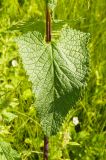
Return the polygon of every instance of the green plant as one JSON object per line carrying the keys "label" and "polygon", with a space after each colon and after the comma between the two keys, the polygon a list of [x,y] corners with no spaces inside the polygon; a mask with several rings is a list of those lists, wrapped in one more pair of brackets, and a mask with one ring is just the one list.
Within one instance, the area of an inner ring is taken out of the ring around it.
{"label": "green plant", "polygon": [[[88,0],[59,0],[54,13],[54,20],[52,20],[52,39],[58,39],[61,29],[65,23],[68,23],[71,28],[75,28],[83,32],[89,32],[92,38],[90,40],[88,47],[90,50],[90,66],[91,70],[88,81],[88,84],[84,91],[84,94],[74,107],[70,107],[70,111],[67,116],[58,133],[54,136],[49,136],[49,159],[52,160],[89,160],[105,160],[106,158],[106,113],[106,65],[106,29],[106,5],[105,0],[94,0],[96,1]],[[36,30],[41,33],[44,38],[45,30],[45,20],[44,0],[41,1],[37,0],[12,0],[8,1],[4,0],[0,0],[0,71],[0,136],[3,142],[11,144],[11,147],[18,152],[22,160],[43,160],[43,135],[37,114],[35,105],[33,104],[34,100],[34,95],[32,92],[32,84],[28,81],[28,77],[23,69],[21,59],[17,50],[17,46],[14,42],[15,37],[21,34]],[[75,125],[73,122],[74,117],[78,118],[79,124]]]}
{"label": "green plant", "polygon": [[52,1],[46,1],[46,38],[42,37],[42,34],[37,31],[30,31],[17,38],[16,41],[19,46],[19,51],[22,58],[24,68],[29,76],[29,80],[32,82],[33,92],[36,97],[35,103],[42,127],[45,137],[44,139],[46,144],[45,147],[44,159],[48,159],[47,156],[48,149],[47,145],[48,141],[47,137],[51,135],[55,135],[59,129],[70,108],[70,106],[74,106],[76,102],[77,102],[81,95],[81,91],[85,86],[88,73],[89,58],[87,49],[86,48],[89,37],[89,34],[74,30],[67,26],[68,25],[64,26],[59,35],[59,39],[51,38],[51,11],[53,12],[56,2]]}

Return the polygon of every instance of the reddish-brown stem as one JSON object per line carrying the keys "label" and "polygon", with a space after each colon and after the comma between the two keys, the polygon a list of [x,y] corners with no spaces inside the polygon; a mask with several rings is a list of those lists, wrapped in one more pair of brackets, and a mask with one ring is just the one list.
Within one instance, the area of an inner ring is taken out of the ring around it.
{"label": "reddish-brown stem", "polygon": [[48,160],[48,145],[49,141],[48,143],[48,137],[46,136],[44,136],[44,160]]}
{"label": "reddish-brown stem", "polygon": [[48,5],[46,5],[46,41],[47,43],[51,41],[51,16],[50,11],[48,7]]}

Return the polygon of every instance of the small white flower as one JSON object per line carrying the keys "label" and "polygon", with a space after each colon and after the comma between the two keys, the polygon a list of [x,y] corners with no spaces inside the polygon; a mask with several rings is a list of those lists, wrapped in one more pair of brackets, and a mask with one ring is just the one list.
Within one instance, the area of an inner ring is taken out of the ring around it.
{"label": "small white flower", "polygon": [[73,123],[75,126],[79,124],[79,120],[78,117],[73,117]]}
{"label": "small white flower", "polygon": [[12,60],[12,66],[15,67],[19,64],[18,63],[16,60]]}

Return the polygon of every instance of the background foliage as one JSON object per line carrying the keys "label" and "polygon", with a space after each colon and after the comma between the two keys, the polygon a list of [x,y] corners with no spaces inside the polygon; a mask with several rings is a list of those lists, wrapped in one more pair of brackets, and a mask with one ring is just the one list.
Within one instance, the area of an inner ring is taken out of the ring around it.
{"label": "background foliage", "polygon": [[[91,33],[91,39],[89,45],[90,54],[91,58],[91,70],[88,82],[88,86],[85,91],[85,95],[78,104],[71,109],[60,131],[57,136],[51,137],[50,142],[50,156],[49,154],[51,160],[80,160],[106,160],[106,108],[105,110],[106,102],[106,34],[106,5],[105,0],[79,0],[81,1],[73,0],[59,0],[56,8],[54,17],[58,19],[63,19],[69,22],[70,26],[79,30]],[[14,36],[15,37],[21,33],[18,31],[13,31],[6,29],[11,28],[15,25],[27,21],[33,17],[38,18],[44,19],[44,1],[34,0],[0,0],[0,147],[4,144],[12,148],[17,151],[17,153],[14,151],[17,160],[17,154],[19,154],[22,160],[42,160],[43,134],[39,122],[36,116],[36,109],[33,104],[34,98],[31,89],[31,83],[29,82],[22,65],[21,60],[18,53],[16,44],[13,42]],[[79,119],[79,123],[76,127],[73,123],[72,119],[77,116]],[[56,29],[58,31],[60,25],[58,25]],[[1,147],[0,152],[1,154]]]}

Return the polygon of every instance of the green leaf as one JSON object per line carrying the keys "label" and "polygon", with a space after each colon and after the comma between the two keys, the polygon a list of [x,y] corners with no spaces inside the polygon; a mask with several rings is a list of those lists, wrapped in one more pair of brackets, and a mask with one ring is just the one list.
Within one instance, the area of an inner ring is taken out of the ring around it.
{"label": "green leaf", "polygon": [[29,31],[34,31],[35,30],[43,34],[41,35],[44,36],[45,28],[45,22],[41,20],[37,19],[33,17],[29,18],[27,21],[19,22],[11,26],[8,30],[8,31],[12,31],[16,30],[21,32],[25,34],[26,33]]}
{"label": "green leaf", "polygon": [[49,8],[53,11],[55,8],[57,4],[57,0],[48,0],[48,4]]}
{"label": "green leaf", "polygon": [[88,52],[86,48],[89,35],[85,33],[68,28],[70,27],[66,27],[62,29],[59,40],[56,42],[46,43],[43,38],[41,34],[35,31],[33,32],[29,32],[23,35],[16,40],[19,46],[19,51],[22,58],[24,68],[29,76],[29,80],[33,83],[33,91],[36,96],[36,102],[35,102],[39,116],[41,120],[41,124],[44,132],[47,136],[56,134],[60,127],[66,115],[70,109],[77,101],[80,97],[82,87],[84,87],[86,83],[86,79],[88,72],[88,58],[89,60]]}
{"label": "green leaf", "polygon": [[5,109],[1,112],[1,113],[4,118],[4,120],[8,121],[9,122],[10,122],[16,118],[17,118],[17,114],[16,116],[15,114],[10,112]]}
{"label": "green leaf", "polygon": [[10,144],[6,142],[5,142],[0,139],[0,160],[19,160],[20,158],[20,157],[16,151],[12,149]]}
{"label": "green leaf", "polygon": [[56,6],[57,4],[57,0],[45,0],[45,3],[48,5],[52,6]]}
{"label": "green leaf", "polygon": [[80,146],[80,144],[76,142],[69,142],[69,145],[74,146]]}

